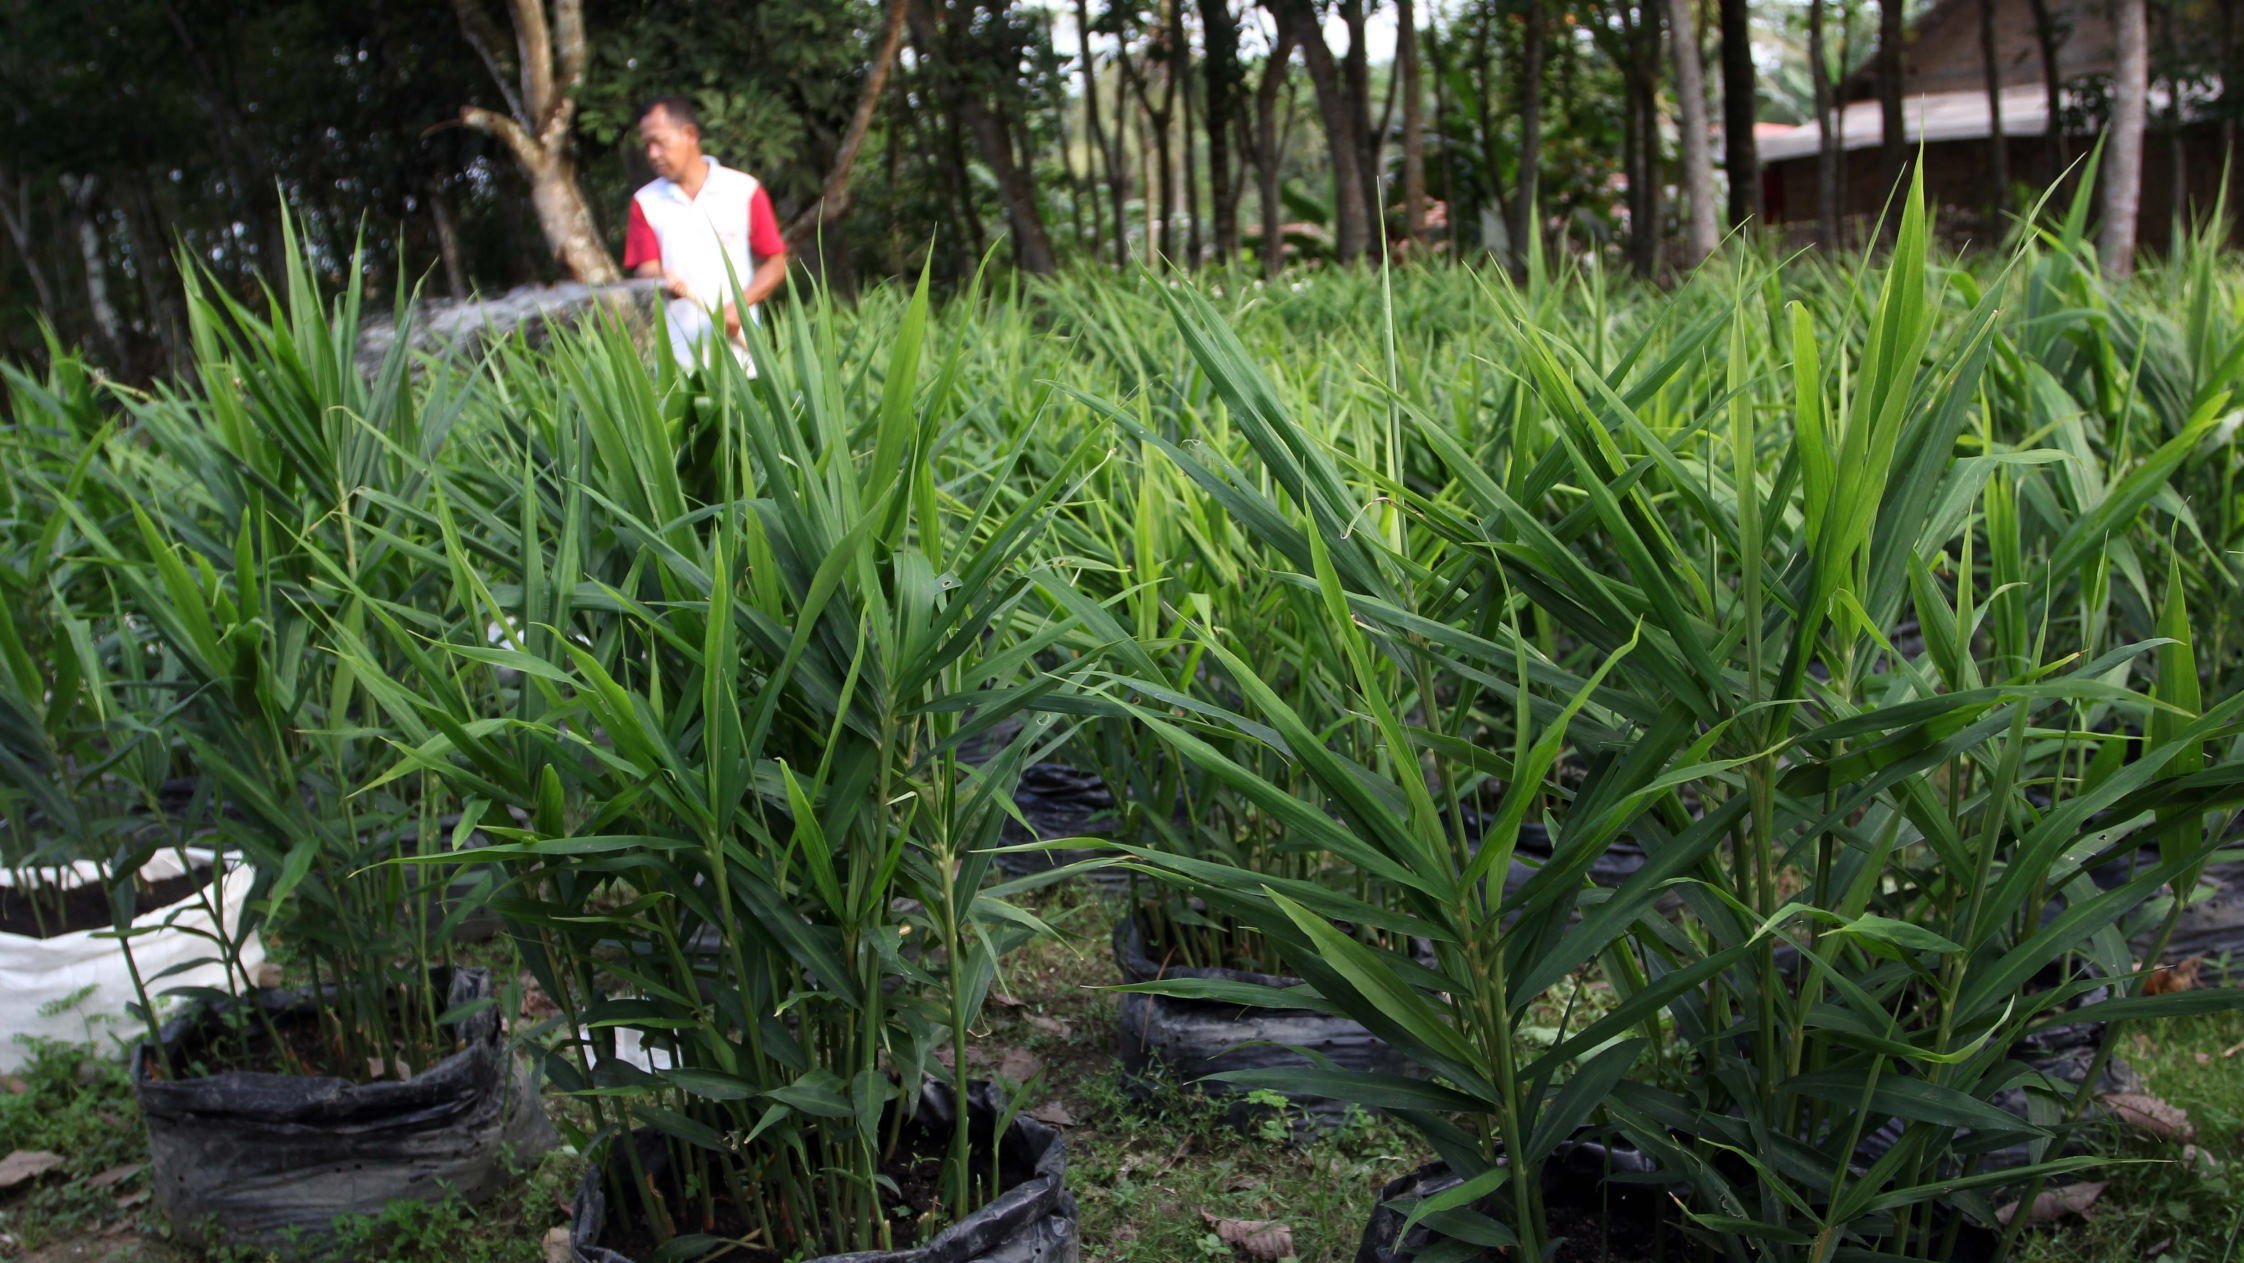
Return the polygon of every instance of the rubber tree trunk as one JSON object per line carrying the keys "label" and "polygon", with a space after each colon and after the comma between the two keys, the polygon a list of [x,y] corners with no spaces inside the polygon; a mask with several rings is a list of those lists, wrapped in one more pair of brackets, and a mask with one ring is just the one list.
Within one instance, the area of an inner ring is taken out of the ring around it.
{"label": "rubber tree trunk", "polygon": [[1811,0],[1808,19],[1809,50],[1818,133],[1817,172],[1817,202],[1820,240],[1828,250],[1842,246],[1839,139],[1834,125],[1835,91],[1828,72],[1828,52],[1825,20],[1827,11],[1826,0]]}
{"label": "rubber tree trunk", "polygon": [[1546,58],[1547,16],[1542,10],[1541,0],[1529,0],[1523,12],[1520,94],[1521,136],[1513,204],[1512,246],[1521,267],[1528,258],[1531,235],[1540,235],[1539,175],[1542,141],[1542,80]]}
{"label": "rubber tree trunk", "polygon": [[1127,172],[1120,158],[1123,128],[1119,118],[1114,122],[1112,148],[1108,147],[1106,131],[1102,128],[1095,65],[1089,42],[1091,23],[1088,0],[1075,0],[1082,59],[1082,74],[1086,106],[1086,123],[1094,153],[1103,168],[1111,207],[1112,237],[1116,268],[1126,269],[1129,261],[1126,218]]}
{"label": "rubber tree trunk", "polygon": [[1030,176],[1014,159],[1009,123],[1000,106],[967,89],[960,76],[959,44],[943,37],[957,32],[960,16],[945,2],[943,31],[939,33],[929,10],[931,0],[912,0],[908,16],[915,42],[923,49],[935,49],[946,64],[936,66],[937,78],[949,107],[972,137],[978,153],[993,175],[1011,236],[1016,265],[1028,273],[1048,274],[1056,270],[1056,258],[1043,223]]}
{"label": "rubber tree trunk", "polygon": [[[1383,231],[1383,205],[1378,158],[1378,147],[1373,136],[1370,117],[1371,106],[1366,11],[1366,0],[1340,0],[1338,11],[1349,33],[1350,44],[1342,60],[1343,82],[1349,102],[1348,116],[1356,149],[1356,164],[1363,184],[1371,232]],[[1367,237],[1367,251],[1377,245],[1376,239]]]}
{"label": "rubber tree trunk", "polygon": [[2059,56],[2064,37],[2046,0],[2028,0],[2034,23],[2036,41],[2042,66],[2048,124],[2047,139],[2053,176],[2062,174],[2069,160],[2069,147],[2062,123],[2063,85]]}
{"label": "rubber tree trunk", "polygon": [[1212,237],[1216,261],[1227,264],[1238,252],[1239,236],[1237,184],[1231,174],[1236,162],[1230,142],[1239,117],[1241,70],[1238,59],[1239,31],[1229,0],[1200,0],[1203,33],[1205,100],[1204,120],[1211,188]]}
{"label": "rubber tree trunk", "polygon": [[1881,31],[1877,54],[1879,92],[1883,133],[1881,149],[1886,185],[1889,193],[1900,186],[1911,151],[1905,135],[1905,115],[1903,101],[1903,55],[1906,36],[1903,0],[1880,0]]}
{"label": "rubber tree trunk", "polygon": [[824,181],[817,201],[799,213],[786,229],[785,236],[791,247],[798,249],[811,240],[819,228],[844,216],[852,205],[851,175],[901,49],[907,12],[912,0],[890,0],[882,34],[856,108]]}
{"label": "rubber tree trunk", "polygon": [[1706,95],[1694,14],[1695,0],[1668,0],[1669,36],[1679,114],[1678,122],[1683,192],[1687,205],[1683,267],[1693,267],[1713,253],[1719,243],[1720,229],[1714,197]]}
{"label": "rubber tree trunk", "polygon": [[2111,130],[2103,165],[2101,260],[2108,275],[2125,278],[2134,271],[2143,169],[2143,155],[2148,106],[2149,58],[2146,0],[2114,0],[2115,60]]}
{"label": "rubber tree trunk", "polygon": [[2008,203],[2010,184],[2008,150],[2002,114],[2002,88],[1997,50],[1995,15],[1996,0],[1979,0],[1979,29],[1983,69],[1990,120],[1990,178],[1992,183],[1987,210],[1990,225],[1999,229],[2002,214]]}
{"label": "rubber tree trunk", "polygon": [[580,0],[552,0],[550,9],[538,0],[516,0],[509,8],[515,36],[511,50],[479,0],[453,0],[463,33],[485,64],[507,104],[506,113],[469,105],[460,111],[460,123],[502,141],[530,181],[534,212],[555,258],[578,282],[603,283],[620,279],[620,271],[601,239],[578,182],[571,130],[589,51]]}
{"label": "rubber tree trunk", "polygon": [[438,186],[432,181],[427,187],[425,194],[450,297],[462,300],[468,296],[468,282],[459,242],[457,228]]}
{"label": "rubber tree trunk", "polygon": [[1726,163],[1729,182],[1727,204],[1729,223],[1733,229],[1758,220],[1761,212],[1760,177],[1754,133],[1756,117],[1756,76],[1750,46],[1750,13],[1748,0],[1720,0]]}
{"label": "rubber tree trunk", "polygon": [[108,285],[106,254],[95,222],[100,181],[98,176],[64,175],[62,179],[74,236],[77,244],[84,273],[89,311],[95,330],[112,356],[121,360],[125,351],[123,323]]}
{"label": "rubber tree trunk", "polygon": [[1335,190],[1335,251],[1341,263],[1352,263],[1364,257],[1370,244],[1370,221],[1355,125],[1350,118],[1353,99],[1343,83],[1340,68],[1327,45],[1310,0],[1276,0],[1290,9],[1290,20],[1308,72],[1329,143]]}
{"label": "rubber tree trunk", "polygon": [[1272,51],[1256,90],[1255,159],[1264,273],[1272,278],[1278,275],[1284,264],[1280,178],[1283,151],[1278,124],[1279,97],[1288,75],[1295,33],[1286,10],[1276,12],[1276,30]]}
{"label": "rubber tree trunk", "polygon": [[1423,246],[1425,241],[1426,180],[1418,35],[1413,0],[1397,0],[1398,54],[1402,101],[1402,149],[1406,233],[1412,246]]}
{"label": "rubber tree trunk", "polygon": [[0,169],[0,227],[4,227],[30,280],[40,310],[53,316],[59,313],[56,293],[41,263],[41,254],[33,249],[34,233],[31,223],[31,205],[28,183],[15,180],[4,169]]}

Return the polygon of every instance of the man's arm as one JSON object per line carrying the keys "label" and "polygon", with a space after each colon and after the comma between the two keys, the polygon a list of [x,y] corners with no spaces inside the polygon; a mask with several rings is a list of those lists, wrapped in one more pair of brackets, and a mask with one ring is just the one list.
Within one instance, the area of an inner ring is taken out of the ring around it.
{"label": "man's arm", "polygon": [[[739,299],[740,305],[753,306],[764,301],[785,282],[789,254],[767,192],[760,185],[751,197],[749,213],[749,250],[758,260],[756,268],[741,288]],[[724,315],[728,333],[737,334],[740,328],[739,307],[727,304]]]}

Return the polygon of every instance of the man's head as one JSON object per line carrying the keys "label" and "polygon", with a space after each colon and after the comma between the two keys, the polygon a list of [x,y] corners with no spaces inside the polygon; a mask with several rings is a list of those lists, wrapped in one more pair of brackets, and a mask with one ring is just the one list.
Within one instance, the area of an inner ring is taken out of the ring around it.
{"label": "man's head", "polygon": [[648,163],[658,177],[674,180],[693,168],[701,153],[697,116],[690,102],[679,96],[662,96],[651,101],[641,110],[638,125]]}

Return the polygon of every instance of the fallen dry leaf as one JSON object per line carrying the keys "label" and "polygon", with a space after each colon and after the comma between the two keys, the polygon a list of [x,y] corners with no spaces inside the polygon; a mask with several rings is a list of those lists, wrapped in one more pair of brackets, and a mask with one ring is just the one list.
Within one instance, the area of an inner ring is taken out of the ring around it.
{"label": "fallen dry leaf", "polygon": [[124,1210],[133,1208],[149,1200],[150,1191],[145,1188],[134,1191],[118,1199],[115,1204],[117,1209]]}
{"label": "fallen dry leaf", "polygon": [[1054,1100],[1042,1103],[1026,1112],[1030,1117],[1055,1127],[1067,1127],[1076,1125],[1077,1121],[1066,1103]]}
{"label": "fallen dry leaf", "polygon": [[2237,1056],[2240,1052],[2244,1052],[2244,1040],[2239,1042],[2225,1049],[2222,1055],[2224,1059],[2231,1059]]}
{"label": "fallen dry leaf", "polygon": [[0,1190],[12,1188],[45,1174],[63,1165],[65,1159],[51,1152],[17,1150],[0,1159]]}
{"label": "fallen dry leaf", "polygon": [[1268,1263],[1295,1254],[1290,1226],[1280,1221],[1270,1220],[1245,1220],[1222,1218],[1203,1210],[1202,1215],[1222,1241],[1245,1253],[1248,1258]]}
{"label": "fallen dry leaf", "polygon": [[544,1236],[542,1242],[543,1256],[547,1263],[570,1263],[573,1256],[570,1227],[558,1226],[549,1230]]}
{"label": "fallen dry leaf", "polygon": [[2115,1093],[2102,1095],[2098,1099],[2120,1121],[2148,1135],[2174,1143],[2184,1143],[2194,1139],[2195,1129],[2187,1113],[2155,1096],[2144,1093]]}
{"label": "fallen dry leaf", "polygon": [[105,1188],[119,1183],[140,1171],[145,1164],[133,1163],[111,1168],[92,1177],[86,1183],[87,1188],[98,1189]]}
{"label": "fallen dry leaf", "polygon": [[282,985],[284,977],[283,971],[278,964],[269,961],[261,963],[253,972],[252,979],[255,986],[262,988],[276,988]]}
{"label": "fallen dry leaf", "polygon": [[1041,1014],[1031,1014],[1025,1019],[1032,1028],[1059,1039],[1066,1039],[1072,1036],[1072,1027],[1064,1021]]}
{"label": "fallen dry leaf", "polygon": [[2196,1064],[2201,1067],[2210,1065],[2212,1058],[2210,1054],[2205,1052],[2200,1051],[2193,1054],[2193,1058]]}
{"label": "fallen dry leaf", "polygon": [[2196,989],[2204,958],[2200,956],[2192,956],[2171,966],[2163,965],[2158,967],[2145,979],[2142,990],[2145,995],[2157,995]]}
{"label": "fallen dry leaf", "polygon": [[1233,1176],[1224,1182],[1224,1191],[1233,1192],[1247,1191],[1261,1186],[1261,1181],[1256,1177],[1242,1173]]}
{"label": "fallen dry leaf", "polygon": [[[2063,1186],[2045,1191],[2038,1195],[2026,1217],[2028,1224],[2046,1224],[2067,1217],[2085,1217],[2106,1186],[2104,1182],[2085,1182]],[[1997,1221],[2007,1227],[2018,1212],[2019,1203],[2013,1201],[1996,1210]]]}
{"label": "fallen dry leaf", "polygon": [[993,992],[988,998],[988,1002],[1006,1008],[1020,1008],[1026,1003],[1022,998],[1000,992]]}
{"label": "fallen dry leaf", "polygon": [[1043,1064],[1040,1058],[1025,1049],[1013,1048],[1006,1050],[998,1062],[997,1074],[1016,1083],[1028,1083],[1043,1071]]}

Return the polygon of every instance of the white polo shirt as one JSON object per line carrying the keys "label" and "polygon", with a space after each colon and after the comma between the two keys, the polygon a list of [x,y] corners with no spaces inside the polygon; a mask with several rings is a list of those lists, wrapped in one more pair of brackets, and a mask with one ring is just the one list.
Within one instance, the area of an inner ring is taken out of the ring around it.
{"label": "white polo shirt", "polygon": [[[698,193],[690,198],[677,182],[659,177],[638,190],[631,202],[624,261],[627,272],[656,261],[686,281],[692,296],[672,299],[667,303],[667,325],[673,354],[681,366],[692,367],[705,344],[723,338],[720,312],[753,275],[757,260],[779,254],[784,247],[770,198],[754,176],[726,167],[705,153],[709,173]],[[734,355],[747,365],[744,345],[733,343]],[[745,310],[744,319],[756,319],[753,305]]]}

